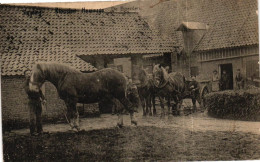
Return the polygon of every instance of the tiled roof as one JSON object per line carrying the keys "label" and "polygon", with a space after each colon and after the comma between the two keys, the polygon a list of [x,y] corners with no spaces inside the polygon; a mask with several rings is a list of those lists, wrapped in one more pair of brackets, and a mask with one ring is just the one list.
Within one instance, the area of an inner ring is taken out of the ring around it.
{"label": "tiled roof", "polygon": [[67,64],[83,72],[87,72],[94,71],[97,69],[95,67],[76,56],[66,49],[62,47],[58,48],[60,49],[56,48],[56,51],[38,50],[35,51],[29,48],[28,50],[17,53],[9,52],[11,53],[5,53],[1,54],[1,75],[23,75],[24,70],[29,69],[31,69],[33,65],[37,62],[58,62]]}
{"label": "tiled roof", "polygon": [[151,8],[151,4],[155,4],[160,0],[149,0],[145,1],[137,1],[117,6],[120,7],[122,6],[130,8],[133,6],[140,7],[140,15],[144,17],[150,25],[159,32],[162,36],[167,37],[173,42],[182,46],[184,45],[182,33],[180,31],[176,31],[182,22],[200,22],[209,25],[209,29],[204,36],[195,50],[209,50],[222,48],[226,48],[249,45],[259,44],[258,35],[258,15],[256,14],[257,6],[257,0],[172,0],[161,3]]}
{"label": "tiled roof", "polygon": [[40,60],[64,62],[71,62],[72,65],[83,71],[93,71],[94,67],[77,57],[79,55],[124,54],[142,54],[168,52],[172,50],[170,46],[168,46],[167,42],[161,39],[153,33],[146,22],[136,13],[127,14],[123,13],[89,12],[87,13],[80,10],[64,9],[55,10],[54,8],[45,8],[18,6],[0,5],[0,21],[1,63],[2,75],[21,75],[24,69],[32,65],[35,61]]}

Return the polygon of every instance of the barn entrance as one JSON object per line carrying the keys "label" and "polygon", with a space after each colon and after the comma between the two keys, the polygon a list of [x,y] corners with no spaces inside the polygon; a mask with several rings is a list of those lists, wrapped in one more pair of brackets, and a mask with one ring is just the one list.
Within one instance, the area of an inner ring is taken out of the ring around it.
{"label": "barn entrance", "polygon": [[229,79],[229,84],[227,89],[233,89],[233,68],[231,63],[229,64],[221,64],[220,67],[221,77],[222,79],[223,71],[226,71],[227,74]]}

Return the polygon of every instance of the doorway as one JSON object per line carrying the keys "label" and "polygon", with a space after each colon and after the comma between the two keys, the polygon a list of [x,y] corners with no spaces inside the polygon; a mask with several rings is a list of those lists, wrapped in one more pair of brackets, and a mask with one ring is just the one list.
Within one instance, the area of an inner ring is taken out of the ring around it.
{"label": "doorway", "polygon": [[231,63],[227,64],[220,64],[220,68],[221,76],[222,79],[223,71],[227,71],[226,72],[228,76],[229,81],[229,85],[228,85],[227,89],[233,89],[233,68]]}

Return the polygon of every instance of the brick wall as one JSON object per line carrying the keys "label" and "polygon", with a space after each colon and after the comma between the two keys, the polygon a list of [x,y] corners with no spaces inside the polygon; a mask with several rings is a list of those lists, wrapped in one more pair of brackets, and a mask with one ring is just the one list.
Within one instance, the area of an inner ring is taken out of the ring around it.
{"label": "brick wall", "polygon": [[[8,77],[1,77],[1,84],[2,106],[2,113],[3,127],[20,127],[28,124],[29,115],[28,100],[27,95],[24,90],[24,77],[18,76],[12,76]],[[43,108],[43,122],[47,122],[61,120],[65,121],[64,114],[64,109],[66,112],[66,107],[64,101],[59,98],[56,88],[51,84],[51,83],[47,82],[43,85],[42,89],[47,101],[46,105]],[[98,104],[85,104],[83,112],[85,113],[80,115],[87,115],[98,114]]]}
{"label": "brick wall", "polygon": [[28,120],[28,109],[27,105],[28,101],[27,96],[25,92],[23,87],[24,85],[24,79],[21,77],[2,77],[1,80],[1,86],[2,106],[2,119],[6,121],[7,120]]}

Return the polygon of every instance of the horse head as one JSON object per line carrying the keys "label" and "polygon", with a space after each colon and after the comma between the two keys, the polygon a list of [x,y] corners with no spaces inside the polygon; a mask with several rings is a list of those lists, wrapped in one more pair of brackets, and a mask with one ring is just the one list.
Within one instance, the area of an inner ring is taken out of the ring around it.
{"label": "horse head", "polygon": [[148,78],[148,74],[147,73],[144,69],[140,69],[138,75],[138,77],[141,83],[142,84],[146,82],[147,82]]}
{"label": "horse head", "polygon": [[43,71],[41,67],[41,64],[38,63],[34,65],[32,71],[29,84],[29,88],[30,90],[35,92],[39,92],[39,91],[45,80],[44,72]]}
{"label": "horse head", "polygon": [[166,83],[167,81],[168,83],[169,76],[166,70],[159,64],[157,65],[155,65],[153,69],[153,77],[155,86],[159,87],[160,86]]}

